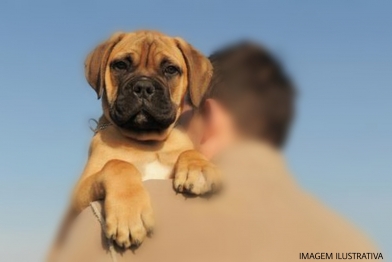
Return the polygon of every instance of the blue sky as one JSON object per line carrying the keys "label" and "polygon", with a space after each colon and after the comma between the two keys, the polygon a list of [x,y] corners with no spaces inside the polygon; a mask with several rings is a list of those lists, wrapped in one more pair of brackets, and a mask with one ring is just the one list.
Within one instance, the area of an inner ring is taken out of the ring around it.
{"label": "blue sky", "polygon": [[372,238],[390,258],[392,254],[392,33],[392,3],[385,1],[201,1],[144,1],[140,4],[129,1],[22,1],[2,0],[0,4],[0,81],[1,85],[0,106],[0,207],[0,257],[5,261],[40,261],[61,216],[71,190],[82,169],[87,156],[87,147],[92,134],[86,120],[100,115],[100,103],[84,78],[83,63],[86,54],[99,42],[117,30],[156,29],[174,36],[182,36],[207,55],[229,42],[244,38],[260,41],[270,48],[286,66],[299,88],[298,114],[286,155],[300,185],[352,221]]}

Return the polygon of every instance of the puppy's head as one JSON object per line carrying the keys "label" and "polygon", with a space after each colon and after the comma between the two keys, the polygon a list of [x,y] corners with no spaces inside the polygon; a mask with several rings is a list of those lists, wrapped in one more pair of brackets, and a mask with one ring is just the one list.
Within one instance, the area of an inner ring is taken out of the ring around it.
{"label": "puppy's head", "polygon": [[87,58],[85,64],[85,72],[87,80],[102,100],[103,109],[105,117],[120,130],[123,135],[140,141],[153,140],[164,140],[172,129],[181,112],[185,95],[189,93],[191,102],[195,107],[199,106],[202,97],[208,86],[212,73],[212,67],[208,59],[180,38],[173,38],[154,31],[139,31],[130,33],[117,33],[94,49]]}

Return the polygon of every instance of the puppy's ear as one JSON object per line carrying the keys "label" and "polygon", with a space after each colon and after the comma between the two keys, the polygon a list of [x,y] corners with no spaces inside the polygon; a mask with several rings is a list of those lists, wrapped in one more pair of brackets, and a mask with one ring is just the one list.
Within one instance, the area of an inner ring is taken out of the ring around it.
{"label": "puppy's ear", "polygon": [[87,80],[90,85],[96,92],[99,100],[101,98],[105,89],[105,72],[109,57],[111,52],[114,47],[123,37],[125,33],[120,32],[114,34],[107,40],[96,47],[87,57],[85,61],[85,76]]}
{"label": "puppy's ear", "polygon": [[184,40],[180,38],[175,38],[176,43],[178,47],[182,53],[185,60],[187,66],[188,78],[188,88],[192,104],[196,107],[198,107],[201,101],[204,94],[207,90],[212,76],[213,68],[208,58],[203,55]]}

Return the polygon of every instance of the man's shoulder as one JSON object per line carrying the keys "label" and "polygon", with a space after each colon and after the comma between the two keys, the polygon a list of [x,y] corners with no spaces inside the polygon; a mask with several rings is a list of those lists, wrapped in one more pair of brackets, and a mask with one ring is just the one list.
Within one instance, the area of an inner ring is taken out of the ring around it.
{"label": "man's shoulder", "polygon": [[100,220],[102,221],[104,215],[102,211],[103,207],[102,202],[93,202],[95,210],[90,206],[83,210],[76,218],[73,222],[56,256],[55,262],[71,262],[88,261],[111,262],[112,260],[108,251],[107,243],[103,233],[102,227]]}

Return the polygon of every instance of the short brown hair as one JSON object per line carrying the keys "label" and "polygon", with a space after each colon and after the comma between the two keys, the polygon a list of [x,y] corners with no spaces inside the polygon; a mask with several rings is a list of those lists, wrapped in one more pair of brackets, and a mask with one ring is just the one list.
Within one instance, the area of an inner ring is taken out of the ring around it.
{"label": "short brown hair", "polygon": [[214,73],[208,90],[204,97],[204,101],[209,98],[215,99],[222,103],[230,112],[234,117],[236,123],[241,132],[248,136],[266,140],[276,146],[281,147],[286,140],[290,126],[294,113],[294,98],[295,94],[293,85],[276,59],[260,45],[250,42],[242,42],[237,44],[227,47],[211,55],[209,58],[214,68]]}

